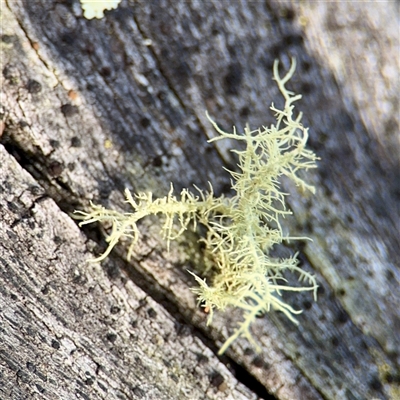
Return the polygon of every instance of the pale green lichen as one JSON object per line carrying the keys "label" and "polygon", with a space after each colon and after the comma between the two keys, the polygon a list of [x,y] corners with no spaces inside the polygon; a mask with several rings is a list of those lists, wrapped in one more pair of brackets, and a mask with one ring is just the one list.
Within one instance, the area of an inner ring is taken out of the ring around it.
{"label": "pale green lichen", "polygon": [[[300,268],[295,255],[287,259],[275,259],[268,255],[273,246],[288,240],[305,238],[284,236],[279,218],[291,213],[285,206],[285,194],[281,191],[279,179],[282,175],[290,178],[296,185],[313,192],[314,188],[303,181],[297,172],[317,167],[315,162],[317,158],[313,152],[305,148],[308,137],[308,129],[303,127],[301,121],[302,114],[293,117],[294,102],[302,97],[286,89],[286,84],[295,72],[295,60],[290,69],[282,79],[278,72],[278,61],[274,63],[273,74],[286,103],[282,111],[271,105],[276,117],[276,124],[251,131],[247,126],[242,134],[224,132],[207,116],[219,135],[211,140],[233,139],[244,143],[244,150],[232,150],[238,157],[238,171],[228,171],[232,178],[232,188],[236,193],[232,198],[215,197],[211,186],[209,192],[204,192],[196,187],[197,195],[186,189],[182,190],[179,199],[173,194],[173,186],[166,197],[153,199],[151,193],[140,193],[134,196],[126,189],[126,202],[130,204],[132,212],[122,213],[94,205],[89,213],[78,211],[78,218],[82,219],[81,225],[96,222],[111,222],[112,228],[107,240],[109,245],[105,253],[93,261],[102,261],[123,236],[131,240],[128,252],[128,260],[139,237],[138,221],[149,215],[162,214],[165,219],[162,229],[163,235],[168,242],[178,237],[192,224],[195,229],[198,222],[207,228],[207,234],[203,239],[208,263],[212,262],[213,276],[209,282],[192,273],[199,286],[193,289],[200,303],[209,313],[208,324],[212,320],[215,310],[223,310],[231,306],[243,309],[244,320],[219,350],[222,354],[234,340],[241,336],[245,337],[258,348],[250,333],[249,327],[256,317],[272,310],[280,310],[292,321],[297,323],[294,316],[302,311],[294,309],[282,299],[282,293],[289,291],[313,291],[316,298],[317,285],[314,276]],[[306,281],[306,286],[288,286],[283,275],[285,271],[297,274],[300,281]]]}
{"label": "pale green lichen", "polygon": [[121,0],[81,0],[81,5],[85,19],[91,19],[95,18],[100,19],[104,17],[104,10],[111,10],[117,8]]}

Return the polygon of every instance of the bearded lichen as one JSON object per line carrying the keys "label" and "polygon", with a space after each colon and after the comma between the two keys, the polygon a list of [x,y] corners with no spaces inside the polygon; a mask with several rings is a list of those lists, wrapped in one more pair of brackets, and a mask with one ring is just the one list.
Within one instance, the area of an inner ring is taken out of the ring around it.
{"label": "bearded lichen", "polygon": [[[203,239],[207,258],[212,261],[214,273],[210,282],[191,272],[198,284],[193,290],[202,306],[209,312],[208,323],[212,321],[215,310],[224,310],[230,307],[237,307],[243,310],[243,321],[221,348],[220,353],[224,352],[236,338],[245,337],[259,349],[248,329],[256,317],[272,310],[282,311],[291,321],[296,322],[295,315],[300,313],[283,300],[282,293],[292,291],[313,291],[316,298],[317,283],[314,276],[299,267],[296,255],[286,259],[273,258],[269,254],[270,250],[284,241],[304,238],[284,236],[280,218],[292,213],[285,206],[285,193],[281,191],[280,178],[286,176],[303,189],[314,191],[298,174],[301,170],[315,169],[317,156],[306,148],[308,129],[301,124],[302,113],[294,115],[294,102],[302,98],[285,88],[295,70],[295,60],[293,60],[289,71],[281,78],[278,69],[278,60],[273,65],[273,75],[285,102],[282,110],[271,104],[271,110],[275,113],[276,124],[255,130],[246,127],[243,134],[237,133],[235,127],[232,134],[224,132],[206,115],[219,135],[208,142],[229,139],[244,143],[243,150],[231,150],[238,156],[238,171],[227,170],[231,176],[232,188],[235,193],[233,197],[215,197],[211,185],[209,191],[204,192],[196,187],[197,195],[185,188],[179,198],[175,197],[172,185],[168,195],[154,200],[151,193],[140,193],[133,196],[129,190],[125,190],[126,202],[132,207],[129,213],[120,213],[94,204],[90,212],[77,211],[77,215],[82,221],[80,225],[96,222],[111,222],[112,228],[107,239],[108,247],[104,254],[92,261],[102,261],[123,237],[130,239],[128,260],[140,236],[137,222],[149,215],[161,214],[164,218],[161,231],[168,243],[182,234],[189,226],[196,228],[197,224],[204,225],[207,233]],[[296,274],[300,281],[305,282],[302,286],[289,286],[284,276],[286,272]]]}

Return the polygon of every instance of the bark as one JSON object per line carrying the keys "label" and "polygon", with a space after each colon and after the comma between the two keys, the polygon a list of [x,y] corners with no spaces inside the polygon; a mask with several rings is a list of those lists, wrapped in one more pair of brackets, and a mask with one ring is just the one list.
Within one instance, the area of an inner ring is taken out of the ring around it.
{"label": "bark", "polygon": [[[123,2],[101,20],[85,20],[77,1],[1,1],[2,39],[0,183],[0,323],[0,398],[138,398],[159,399],[180,398],[373,399],[390,399],[399,395],[400,302],[399,243],[398,76],[398,3],[252,2]],[[143,224],[143,235],[131,263],[127,263],[123,244],[101,265],[84,262],[104,250],[103,231],[97,227],[80,230],[68,213],[88,207],[89,201],[124,210],[123,188],[150,191],[163,197],[172,181],[177,191],[194,184],[205,189],[210,180],[218,194],[229,191],[229,178],[221,167],[234,168],[235,161],[229,151],[233,143],[210,145],[205,141],[214,134],[205,116],[206,108],[222,128],[267,125],[274,121],[268,110],[271,100],[279,105],[280,98],[271,78],[273,60],[279,58],[286,69],[293,55],[299,64],[291,88],[304,96],[299,105],[310,131],[310,145],[322,159],[308,179],[318,188],[316,196],[302,196],[289,182],[284,182],[294,216],[284,222],[293,235],[310,236],[314,242],[294,243],[278,251],[286,255],[299,251],[303,268],[315,272],[320,287],[316,304],[309,294],[291,295],[286,300],[304,310],[298,327],[274,311],[254,323],[253,334],[264,350],[258,355],[245,340],[238,340],[220,360],[215,353],[242,317],[235,311],[218,314],[209,327],[189,288],[195,284],[186,270],[201,264],[201,249],[196,246],[196,236],[189,234],[168,253],[153,220]]]}

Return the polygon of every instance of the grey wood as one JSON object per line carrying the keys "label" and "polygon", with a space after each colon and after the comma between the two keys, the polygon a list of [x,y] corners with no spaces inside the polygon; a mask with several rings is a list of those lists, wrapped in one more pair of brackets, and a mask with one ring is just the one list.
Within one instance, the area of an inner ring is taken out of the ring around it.
{"label": "grey wood", "polygon": [[[226,352],[232,365],[241,365],[277,399],[395,399],[399,392],[400,305],[399,286],[399,151],[398,119],[399,16],[397,2],[344,3],[306,2],[124,2],[102,20],[84,20],[77,1],[2,1],[2,142],[9,154],[2,155],[13,171],[20,168],[6,157],[14,157],[32,176],[29,184],[44,188],[19,207],[30,210],[40,207],[43,226],[36,244],[29,231],[30,216],[15,225],[17,211],[4,208],[27,191],[27,178],[14,177],[13,190],[4,185],[9,200],[1,193],[4,232],[13,232],[25,250],[16,256],[24,258],[42,254],[46,265],[51,264],[55,223],[61,217],[69,241],[83,244],[83,238],[66,213],[88,206],[89,200],[123,210],[123,189],[144,190],[163,196],[172,181],[177,190],[195,184],[205,189],[210,180],[218,193],[226,192],[230,182],[221,165],[233,168],[235,161],[229,152],[233,142],[210,147],[205,141],[214,134],[205,116],[206,108],[222,128],[266,125],[274,121],[268,110],[271,101],[281,104],[272,76],[272,62],[278,57],[286,68],[294,55],[299,65],[291,87],[304,95],[298,106],[310,130],[310,145],[322,159],[308,179],[318,188],[315,196],[302,196],[296,188],[284,182],[294,216],[284,222],[293,234],[310,236],[314,242],[293,243],[279,251],[285,255],[299,251],[304,268],[315,271],[320,287],[317,304],[309,295],[291,295],[287,300],[303,310],[298,327],[274,312],[254,323],[253,334],[264,350],[257,355],[247,342],[241,339]],[[167,252],[154,220],[143,223],[144,234],[129,268],[124,263],[124,246],[117,248],[105,265],[124,264],[116,285],[124,305],[144,296],[157,311],[157,324],[141,315],[140,334],[157,336],[157,329],[171,329],[173,318],[183,318],[202,333],[214,351],[230,335],[241,316],[235,311],[218,315],[211,326],[205,327],[206,316],[198,309],[189,287],[195,284],[185,270],[201,265],[201,252],[190,235]],[[22,280],[17,261],[10,271],[3,266],[2,316],[13,314],[27,296],[39,323],[48,317],[46,343],[50,343],[51,328],[89,341],[89,349],[98,345],[97,328],[103,333],[108,320],[121,343],[118,352],[108,341],[98,357],[110,365],[109,385],[116,380],[111,396],[141,397],[131,388],[140,387],[141,379],[127,374],[122,351],[144,351],[146,340],[131,347],[127,314],[114,318],[107,307],[111,293],[99,284],[109,279],[99,266],[84,266],[85,250],[57,245],[58,257],[80,266],[78,271],[90,281],[75,289],[73,266],[64,267],[72,276],[63,283],[61,271],[56,274],[57,291],[50,291],[56,312],[67,315],[75,310],[66,300],[73,290],[76,309],[92,309],[93,330],[80,323],[61,322],[44,308],[33,284]],[[194,390],[209,398],[251,396],[192,334],[183,348],[191,354],[204,352],[216,368],[226,372],[226,392],[203,386],[211,374],[208,365]],[[63,376],[58,369],[60,362],[50,345],[22,356],[25,363],[28,355],[45,360],[42,368],[55,373],[68,389],[77,390],[76,375],[83,372],[75,358]],[[4,361],[18,359],[18,350],[8,350],[0,365],[13,380],[7,388],[22,396],[36,390],[17,375],[33,376],[27,364]],[[177,344],[175,359],[172,349],[157,348],[171,362],[182,363],[186,356]],[[170,379],[152,372],[157,382],[147,396],[158,396]],[[46,284],[40,264],[32,261],[28,278]],[[10,265],[15,252],[9,235],[1,242]],[[91,249],[95,255],[105,248],[96,230],[83,231],[100,244]],[[160,372],[162,355],[149,354],[145,360]],[[104,396],[95,384],[84,389],[94,398]],[[192,379],[189,367],[177,375],[180,383]],[[17,333],[10,328],[1,334],[15,344]],[[87,300],[89,285],[100,288],[93,300]],[[131,357],[128,369],[140,369]],[[4,181],[6,162],[2,162],[0,175]],[[48,399],[55,395],[49,379]],[[164,397],[179,395],[172,388]],[[168,315],[149,295],[172,313]],[[10,304],[10,292],[18,298]]]}
{"label": "grey wood", "polygon": [[80,233],[76,224],[46,194],[44,190],[15,160],[0,144],[0,324],[0,398],[5,400],[33,398],[69,400],[73,398],[96,399],[257,399],[254,394],[235,379],[232,374],[190,330],[185,329],[163,308],[122,273],[117,262],[108,262],[106,268],[86,263],[93,245]]}

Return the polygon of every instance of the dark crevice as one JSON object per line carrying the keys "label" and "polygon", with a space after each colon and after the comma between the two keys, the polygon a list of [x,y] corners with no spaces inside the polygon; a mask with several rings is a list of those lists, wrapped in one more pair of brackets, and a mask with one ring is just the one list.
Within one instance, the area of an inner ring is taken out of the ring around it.
{"label": "dark crevice", "polygon": [[38,155],[24,149],[6,133],[2,137],[0,142],[6,150],[16,161],[19,165],[31,175],[44,190],[44,194],[41,196],[47,196],[53,199],[63,212],[69,213],[74,211],[76,205],[81,203],[71,192],[69,186],[56,177],[51,177],[54,166],[53,161],[49,160],[47,157]]}

